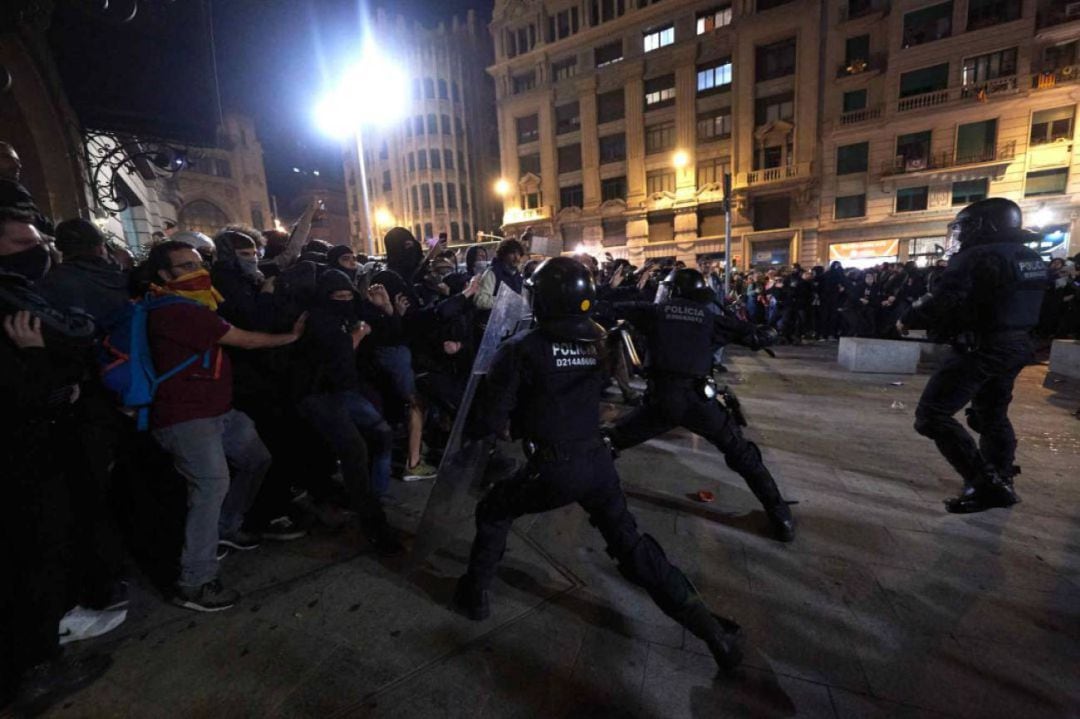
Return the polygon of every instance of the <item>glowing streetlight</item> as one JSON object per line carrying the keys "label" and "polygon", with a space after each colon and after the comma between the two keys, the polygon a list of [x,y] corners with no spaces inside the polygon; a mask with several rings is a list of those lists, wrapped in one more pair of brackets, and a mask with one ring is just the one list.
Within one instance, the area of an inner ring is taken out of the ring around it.
{"label": "glowing streetlight", "polygon": [[494,192],[500,197],[506,197],[511,192],[511,186],[509,181],[503,178],[499,178],[494,184]]}
{"label": "glowing streetlight", "polygon": [[689,162],[689,156],[687,152],[680,150],[673,153],[672,160],[673,166],[677,169],[681,169],[687,166]]}
{"label": "glowing streetlight", "polygon": [[375,211],[375,221],[377,227],[389,227],[395,225],[395,219],[392,213],[386,207],[382,207]]}
{"label": "glowing streetlight", "polygon": [[365,243],[368,254],[374,254],[374,239],[371,235],[375,228],[372,218],[362,135],[363,125],[386,125],[397,121],[403,116],[408,105],[407,78],[399,65],[380,53],[374,43],[368,42],[364,47],[360,59],[343,74],[339,83],[318,102],[314,110],[314,119],[321,131],[332,137],[343,140],[351,135],[355,135],[364,217],[368,230],[368,236]]}

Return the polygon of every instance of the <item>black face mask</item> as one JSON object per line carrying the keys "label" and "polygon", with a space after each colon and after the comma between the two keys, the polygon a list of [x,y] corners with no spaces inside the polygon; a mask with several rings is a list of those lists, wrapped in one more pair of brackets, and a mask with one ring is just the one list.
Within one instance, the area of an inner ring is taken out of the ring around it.
{"label": "black face mask", "polygon": [[37,281],[44,277],[48,271],[51,263],[51,257],[44,245],[39,244],[29,249],[15,254],[0,256],[0,269],[12,273],[17,274],[31,281]]}
{"label": "black face mask", "polygon": [[354,318],[355,314],[354,304],[353,300],[340,300],[328,299],[325,304],[330,312],[343,319],[350,320]]}

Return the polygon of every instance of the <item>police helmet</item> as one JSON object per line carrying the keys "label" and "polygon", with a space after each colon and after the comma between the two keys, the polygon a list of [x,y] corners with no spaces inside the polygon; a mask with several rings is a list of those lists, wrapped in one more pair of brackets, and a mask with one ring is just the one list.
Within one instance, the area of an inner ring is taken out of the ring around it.
{"label": "police helmet", "polygon": [[971,204],[959,212],[953,222],[949,223],[946,252],[951,253],[963,248],[983,243],[1004,240],[1022,228],[1022,213],[1020,207],[1014,202],[1005,198],[988,198]]}
{"label": "police helmet", "polygon": [[596,294],[596,288],[590,271],[581,262],[569,257],[557,257],[544,260],[524,283],[529,293],[534,319],[542,329],[559,339],[583,341],[594,341],[602,339],[606,331],[590,317]]}
{"label": "police helmet", "polygon": [[689,268],[673,269],[660,284],[654,301],[660,303],[672,298],[686,299],[698,302],[708,302],[713,298],[713,294],[701,272]]}

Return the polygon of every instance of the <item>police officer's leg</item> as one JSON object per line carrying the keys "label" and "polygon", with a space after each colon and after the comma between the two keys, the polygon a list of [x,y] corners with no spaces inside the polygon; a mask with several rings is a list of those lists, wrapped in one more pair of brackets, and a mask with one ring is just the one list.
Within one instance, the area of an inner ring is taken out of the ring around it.
{"label": "police officer's leg", "polygon": [[635,446],[671,430],[678,425],[664,412],[651,387],[643,406],[637,407],[625,417],[608,430],[607,434],[615,448],[620,450]]}
{"label": "police officer's leg", "polygon": [[972,400],[970,407],[967,411],[968,425],[979,434],[979,449],[984,459],[992,465],[1003,479],[1009,482],[1018,471],[1014,464],[1017,441],[1013,427],[1008,417],[1008,410],[1016,377],[1030,358],[1030,352],[1022,349],[1011,354],[1011,364],[1004,367],[999,373],[995,373],[980,388]]}
{"label": "police officer's leg", "polygon": [[979,450],[973,438],[953,416],[970,401],[991,378],[987,376],[980,350],[971,352],[953,354],[931,378],[923,392],[916,410],[914,427],[917,432],[933,440],[943,456],[961,476],[964,482],[964,489],[960,496],[945,503],[949,512],[979,511],[994,506],[1006,506],[1016,501],[1005,502],[1000,490],[1001,480]]}
{"label": "police officer's leg", "polygon": [[590,521],[600,531],[606,542],[608,554],[617,561],[620,572],[630,581],[646,590],[659,608],[708,644],[717,662],[722,668],[731,669],[739,663],[741,656],[736,640],[737,627],[731,623],[725,627],[708,610],[699,594],[682,571],[670,563],[660,545],[648,534],[641,534],[629,509],[611,458],[604,450],[591,454],[591,489],[577,500],[589,515]]}
{"label": "police officer's leg", "polygon": [[574,501],[574,496],[567,491],[578,478],[581,469],[572,462],[563,462],[539,464],[531,462],[510,478],[495,484],[479,502],[475,511],[476,533],[470,553],[468,572],[460,579],[454,598],[455,605],[473,619],[482,620],[488,616],[489,610],[486,592],[494,578],[497,565],[504,554],[508,535],[513,521],[524,514],[536,513],[558,508]]}
{"label": "police officer's leg", "polygon": [[708,440],[722,452],[728,467],[740,475],[760,502],[765,510],[775,537],[782,541],[791,541],[794,537],[794,521],[787,503],[783,499],[772,475],[764,464],[761,453],[756,444],[745,439],[738,425],[727,410],[717,402],[703,397],[691,406],[684,418],[684,426]]}

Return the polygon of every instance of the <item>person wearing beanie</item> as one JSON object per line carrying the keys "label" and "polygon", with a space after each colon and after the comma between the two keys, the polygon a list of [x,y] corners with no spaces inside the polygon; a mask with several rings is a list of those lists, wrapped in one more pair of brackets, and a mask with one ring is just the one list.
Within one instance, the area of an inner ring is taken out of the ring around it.
{"label": "person wearing beanie", "polygon": [[85,219],[77,218],[64,221],[57,225],[55,243],[63,256],[63,262],[51,270],[37,285],[39,290],[53,306],[66,310],[77,309],[93,317],[100,326],[107,326],[111,317],[124,308],[128,300],[128,276],[111,258],[107,250],[105,236],[95,224]]}

